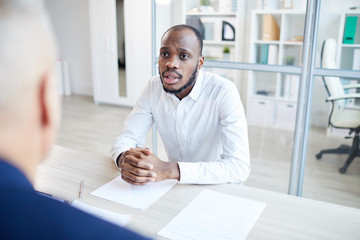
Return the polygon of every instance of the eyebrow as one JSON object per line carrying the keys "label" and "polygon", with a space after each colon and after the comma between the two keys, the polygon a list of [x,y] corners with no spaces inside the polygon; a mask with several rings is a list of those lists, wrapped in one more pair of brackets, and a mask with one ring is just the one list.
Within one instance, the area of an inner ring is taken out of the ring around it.
{"label": "eyebrow", "polygon": [[[189,49],[185,48],[177,48],[176,50],[179,52],[184,52],[191,53],[193,52]],[[160,50],[167,50],[171,47],[161,47]]]}

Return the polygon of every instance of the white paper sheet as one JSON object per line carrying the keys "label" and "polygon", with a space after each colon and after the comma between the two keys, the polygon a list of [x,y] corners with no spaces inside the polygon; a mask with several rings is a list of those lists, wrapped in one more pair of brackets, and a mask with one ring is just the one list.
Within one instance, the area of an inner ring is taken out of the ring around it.
{"label": "white paper sheet", "polygon": [[135,186],[128,183],[122,180],[120,176],[99,188],[90,194],[92,195],[112,201],[132,207],[144,210],[156,201],[176,184],[178,180],[167,180],[159,182],[155,182],[149,183],[143,186]]}
{"label": "white paper sheet", "polygon": [[93,215],[101,219],[108,221],[112,223],[124,227],[129,220],[131,216],[132,215],[126,215],[117,213],[107,210],[95,207],[84,203],[77,200],[74,200],[71,205],[76,208]]}
{"label": "white paper sheet", "polygon": [[238,240],[245,239],[267,204],[264,203],[245,199],[205,189],[180,212],[174,219],[158,232],[158,235],[174,240],[234,240]]}

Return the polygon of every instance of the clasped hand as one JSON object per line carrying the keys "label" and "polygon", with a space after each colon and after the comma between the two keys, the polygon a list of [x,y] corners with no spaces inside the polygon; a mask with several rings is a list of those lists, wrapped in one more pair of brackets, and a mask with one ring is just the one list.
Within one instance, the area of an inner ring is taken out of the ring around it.
{"label": "clasped hand", "polygon": [[129,150],[122,153],[119,158],[118,165],[121,169],[121,175],[123,180],[131,184],[136,185],[144,185],[149,182],[161,181],[167,179],[179,179],[179,170],[177,162],[166,162],[161,160],[148,149],[140,148],[133,149],[133,148]]}

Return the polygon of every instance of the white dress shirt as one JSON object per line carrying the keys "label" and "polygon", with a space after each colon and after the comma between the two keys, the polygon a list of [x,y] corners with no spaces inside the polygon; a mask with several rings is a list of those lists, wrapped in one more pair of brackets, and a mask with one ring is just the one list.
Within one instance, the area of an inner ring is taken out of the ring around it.
{"label": "white dress shirt", "polygon": [[165,92],[159,76],[152,77],[140,96],[132,112],[125,121],[124,127],[113,146],[111,155],[115,162],[119,155],[132,147],[140,147],[144,146],[146,135],[154,121],[161,136],[169,161],[177,161],[180,169],[180,183],[206,184],[229,183],[241,183],[246,180],[250,172],[250,162],[247,125],[243,107],[236,86],[230,81],[212,73],[200,70],[197,80],[189,95],[180,100],[173,94]]}

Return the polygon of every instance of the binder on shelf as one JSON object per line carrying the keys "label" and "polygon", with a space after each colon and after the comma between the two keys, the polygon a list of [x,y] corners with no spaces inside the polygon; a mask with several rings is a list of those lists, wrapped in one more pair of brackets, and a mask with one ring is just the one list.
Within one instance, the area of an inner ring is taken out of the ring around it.
{"label": "binder on shelf", "polygon": [[285,74],[284,76],[283,83],[282,96],[283,97],[287,99],[289,98],[289,94],[291,81],[291,75],[289,74]]}
{"label": "binder on shelf", "polygon": [[270,14],[266,14],[263,18],[263,27],[262,40],[279,40],[280,33],[280,29],[274,17]]}
{"label": "binder on shelf", "polygon": [[289,74],[285,74],[284,80],[283,83],[283,91],[282,96],[287,99],[293,100],[297,100],[298,96],[299,87],[300,77],[299,75]]}
{"label": "binder on shelf", "polygon": [[360,70],[360,49],[354,49],[353,56],[353,65],[352,69],[355,70]]}
{"label": "binder on shelf", "polygon": [[268,46],[268,53],[267,64],[271,64],[275,65],[278,64],[278,47],[279,46],[275,45],[272,44]]}
{"label": "binder on shelf", "polygon": [[293,100],[297,100],[298,96],[299,88],[300,76],[298,75],[291,75],[290,80],[291,84],[290,82],[289,97],[289,98]]}
{"label": "binder on shelf", "polygon": [[268,58],[268,53],[269,45],[267,44],[261,44],[259,48],[260,52],[258,56],[259,57],[258,62],[258,63],[263,64],[267,64]]}
{"label": "binder on shelf", "polygon": [[346,19],[345,27],[344,32],[343,43],[346,44],[354,44],[356,32],[357,18],[359,17],[355,16],[347,16]]}

